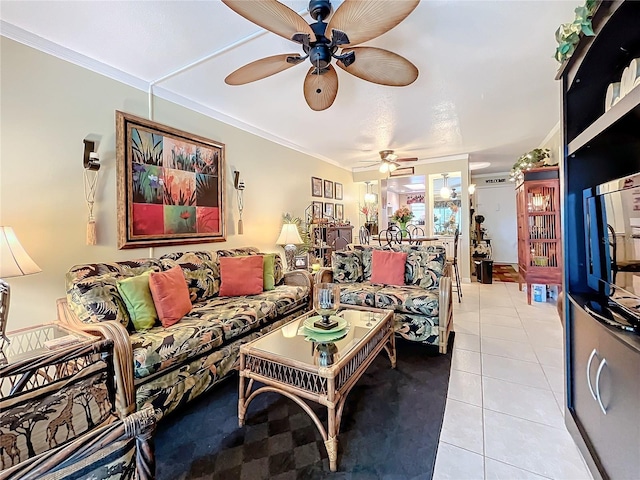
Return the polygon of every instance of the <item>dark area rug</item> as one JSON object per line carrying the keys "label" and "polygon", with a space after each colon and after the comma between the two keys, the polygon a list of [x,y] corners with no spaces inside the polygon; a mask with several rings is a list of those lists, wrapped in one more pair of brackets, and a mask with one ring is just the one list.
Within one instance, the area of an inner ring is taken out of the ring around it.
{"label": "dark area rug", "polygon": [[[345,405],[339,437],[338,472],[331,473],[322,437],[312,421],[296,403],[281,395],[268,393],[257,396],[249,406],[245,427],[237,427],[238,378],[235,374],[195,401],[164,419],[158,426],[155,441],[158,479],[248,479],[431,479],[433,471],[446,400],[450,369],[453,333],[447,355],[440,355],[435,348],[403,341],[397,341],[397,368],[393,371],[385,351],[380,354],[350,392]],[[313,409],[326,424],[326,409],[309,401]]]}
{"label": "dark area rug", "polygon": [[518,273],[511,264],[497,264],[493,264],[492,272],[493,280],[502,282],[517,283],[518,281]]}

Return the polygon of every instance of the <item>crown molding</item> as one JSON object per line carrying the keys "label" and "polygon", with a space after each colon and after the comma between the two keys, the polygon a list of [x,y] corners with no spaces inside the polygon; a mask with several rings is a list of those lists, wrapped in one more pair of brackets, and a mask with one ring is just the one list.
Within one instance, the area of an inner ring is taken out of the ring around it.
{"label": "crown molding", "polygon": [[[20,28],[0,19],[0,35],[55,57],[145,92],[149,92],[150,82],[127,73],[94,59]],[[314,153],[293,142],[270,133],[255,126],[211,108],[161,87],[154,85],[152,90],[153,96],[166,100],[191,110],[278,144],[348,171],[352,170],[340,164],[334,160]]]}

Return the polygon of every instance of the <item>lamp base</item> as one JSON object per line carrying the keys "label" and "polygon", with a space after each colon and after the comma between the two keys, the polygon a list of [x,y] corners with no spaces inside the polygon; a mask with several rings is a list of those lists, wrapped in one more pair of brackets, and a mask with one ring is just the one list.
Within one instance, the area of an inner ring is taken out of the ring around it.
{"label": "lamp base", "polygon": [[287,271],[291,271],[295,269],[294,262],[295,253],[297,249],[298,248],[294,245],[292,244],[288,244],[284,246],[285,253],[285,257],[287,264]]}
{"label": "lamp base", "polygon": [[5,334],[7,324],[9,307],[10,295],[10,287],[8,283],[0,278],[0,349],[4,346],[5,342],[9,344],[10,342],[8,338]]}

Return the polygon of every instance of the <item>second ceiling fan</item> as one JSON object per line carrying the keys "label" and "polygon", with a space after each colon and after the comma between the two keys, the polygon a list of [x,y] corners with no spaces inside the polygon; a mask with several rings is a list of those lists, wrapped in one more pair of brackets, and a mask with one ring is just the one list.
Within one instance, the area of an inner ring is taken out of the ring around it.
{"label": "second ceiling fan", "polygon": [[248,20],[276,34],[301,45],[305,56],[295,53],[275,55],[257,60],[237,69],[224,79],[228,85],[241,85],[262,79],[283,71],[308,59],[312,65],[304,78],[304,97],[310,108],[317,111],[325,110],[333,104],[338,90],[338,76],[331,62],[334,58],[338,67],[355,76],[373,83],[390,86],[407,86],[418,78],[418,68],[400,55],[380,48],[355,46],[380,36],[400,23],[418,6],[420,0],[408,0],[400,2],[389,0],[345,0],[337,9],[329,21],[325,23],[332,11],[331,1],[327,0],[310,0],[308,9],[311,16],[317,22],[309,24],[296,12],[276,0],[221,0],[230,8]]}
{"label": "second ceiling fan", "polygon": [[[418,157],[409,157],[401,158],[391,150],[383,150],[379,152],[380,158],[379,172],[386,173],[395,171],[399,167],[401,163],[414,162],[418,160]],[[379,162],[374,162],[370,164],[373,165]]]}

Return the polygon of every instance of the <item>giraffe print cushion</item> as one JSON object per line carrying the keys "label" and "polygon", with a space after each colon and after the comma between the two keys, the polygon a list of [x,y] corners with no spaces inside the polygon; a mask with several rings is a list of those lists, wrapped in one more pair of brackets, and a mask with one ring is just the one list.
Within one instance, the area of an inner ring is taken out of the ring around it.
{"label": "giraffe print cushion", "polygon": [[1,465],[3,470],[34,456],[80,436],[99,425],[112,420],[112,406],[106,387],[107,378],[106,363],[99,361],[85,368],[73,376],[15,396],[0,400],[0,448],[2,448],[2,461]]}

